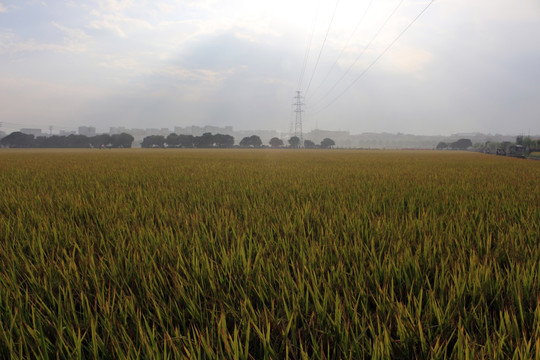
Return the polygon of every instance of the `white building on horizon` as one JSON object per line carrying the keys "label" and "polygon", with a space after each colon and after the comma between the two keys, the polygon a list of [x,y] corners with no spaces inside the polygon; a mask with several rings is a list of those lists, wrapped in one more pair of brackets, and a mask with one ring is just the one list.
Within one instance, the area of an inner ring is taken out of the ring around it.
{"label": "white building on horizon", "polygon": [[45,135],[42,131],[42,129],[32,128],[21,128],[20,131],[21,133],[29,135],[33,135],[36,137]]}
{"label": "white building on horizon", "polygon": [[78,131],[79,135],[83,135],[88,137],[92,137],[96,135],[96,129],[95,127],[87,126],[80,126],[78,129]]}

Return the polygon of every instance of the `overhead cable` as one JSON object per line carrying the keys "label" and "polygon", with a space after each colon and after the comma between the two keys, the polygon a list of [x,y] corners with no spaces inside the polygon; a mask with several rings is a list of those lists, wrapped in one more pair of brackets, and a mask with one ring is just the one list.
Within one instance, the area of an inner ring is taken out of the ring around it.
{"label": "overhead cable", "polygon": [[325,37],[320,50],[318,56],[316,63],[311,76],[307,87],[304,93],[304,96],[307,96],[309,89],[320,60],[326,41],[332,25],[337,9],[339,4],[339,0],[337,0],[334,9],[330,22],[327,29]]}
{"label": "overhead cable", "polygon": [[352,39],[358,30],[362,22],[366,15],[369,11],[372,5],[374,0],[371,0],[368,5],[366,9],[362,15],[357,23],[355,28],[351,34],[348,40],[341,50],[338,56],[332,65],[330,69],[319,85],[314,91],[313,95],[317,94],[318,91],[326,81],[334,69],[338,62],[340,60],[346,49],[349,45]]}
{"label": "overhead cable", "polygon": [[326,98],[347,75],[352,69],[364,54],[388,23],[390,20],[401,6],[404,1],[405,0],[401,0],[386,19],[383,24],[382,24],[366,46],[365,46],[361,52],[355,60],[349,67],[345,72],[323,96],[316,102],[319,103]]}
{"label": "overhead cable", "polygon": [[431,0],[415,18],[403,29],[385,49],[365,68],[355,80],[351,83],[340,93],[322,108],[321,108],[316,112],[319,112],[327,108],[335,102],[359,80],[377,63],[379,59],[383,57],[385,54],[408,30],[423,14],[433,3],[436,0]]}
{"label": "overhead cable", "polygon": [[301,74],[299,78],[297,89],[301,88],[306,69],[309,56],[311,49],[312,42],[314,34],[317,21],[318,15],[320,8],[320,2],[319,2],[313,23],[311,33],[305,53],[302,67]]}

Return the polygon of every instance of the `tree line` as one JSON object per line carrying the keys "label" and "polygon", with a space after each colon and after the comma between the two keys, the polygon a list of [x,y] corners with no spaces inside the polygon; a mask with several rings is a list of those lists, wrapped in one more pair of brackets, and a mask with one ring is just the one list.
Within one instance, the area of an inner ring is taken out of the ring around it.
{"label": "tree line", "polygon": [[234,137],[230,135],[205,133],[200,136],[187,135],[183,134],[178,135],[174,133],[172,133],[167,136],[159,135],[151,135],[144,138],[141,144],[141,147],[146,148],[160,148],[164,147],[183,148],[229,148],[234,146]]}
{"label": "tree line", "polygon": [[441,142],[439,142],[436,147],[437,150],[466,150],[473,147],[472,141],[469,139],[460,139],[456,141],[451,143]]}
{"label": "tree line", "polygon": [[533,152],[540,152],[540,139],[533,139],[528,136],[517,136],[515,142],[507,141],[497,142],[491,141],[487,141],[484,143],[476,143],[473,145],[470,139],[461,139],[455,142],[450,143],[440,142],[436,147],[437,150],[472,150],[480,152],[496,154],[501,154],[514,153],[518,148],[520,154],[527,155]]}
{"label": "tree line", "polygon": [[526,153],[540,150],[540,139],[535,140],[528,136],[520,136],[522,135],[516,137],[516,142],[508,141],[497,142],[491,141],[487,141],[483,144],[475,144],[475,149],[479,151],[484,152],[495,153],[499,149],[508,152],[512,146],[523,146]]}
{"label": "tree line", "polygon": [[25,134],[21,132],[13,132],[0,140],[0,146],[12,148],[131,148],[134,138],[132,135],[125,133],[111,135],[107,134],[102,134],[90,137],[83,135],[79,135],[71,134],[66,136],[64,135],[40,136],[36,137],[31,134]]}
{"label": "tree line", "polygon": [[[235,147],[235,141],[234,137],[230,135],[206,133],[200,136],[189,135],[172,133],[167,136],[159,135],[151,135],[144,138],[141,144],[142,148],[162,148],[166,147],[179,148],[230,148]],[[248,148],[259,148],[264,146],[262,141],[259,136],[255,135],[243,137],[239,143],[239,147]],[[326,138],[318,145],[308,139],[304,141],[304,148],[330,148],[336,144],[332,139]],[[284,140],[274,137],[269,141],[269,145],[274,148],[284,147]],[[288,140],[289,148],[300,148],[301,141],[298,137],[294,136]]]}
{"label": "tree line", "polygon": [[516,137],[516,141],[514,142],[509,141],[497,142],[493,142],[489,141],[482,143],[475,144],[475,150],[480,152],[489,153],[504,153],[502,154],[510,153],[512,148],[517,146],[522,148],[522,152],[526,155],[530,154],[532,152],[540,152],[540,139],[533,139],[528,136],[520,136],[522,135]]}
{"label": "tree line", "polygon": [[[0,140],[0,146],[11,148],[131,148],[134,138],[131,134],[124,133],[111,135],[107,134],[101,134],[90,137],[83,135],[70,134],[70,135],[35,136],[31,134],[27,134],[20,132],[13,132]],[[167,136],[159,135],[146,136],[141,143],[141,147],[146,148],[231,148],[235,147],[235,139],[232,135],[205,133],[199,136],[172,133]],[[252,135],[243,138],[239,143],[239,147],[248,148],[259,148],[264,146],[260,136]],[[302,145],[306,148],[330,148],[336,144],[331,138],[324,138],[319,145],[310,140],[305,140]],[[300,138],[293,136],[288,141],[288,148],[302,148]],[[269,141],[269,145],[273,148],[285,147],[284,140],[274,137]]]}

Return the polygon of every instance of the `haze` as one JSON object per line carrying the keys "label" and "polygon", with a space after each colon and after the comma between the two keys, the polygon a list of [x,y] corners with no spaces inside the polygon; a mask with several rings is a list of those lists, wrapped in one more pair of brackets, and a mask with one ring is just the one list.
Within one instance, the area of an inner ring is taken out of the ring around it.
{"label": "haze", "polygon": [[[401,0],[348,0],[333,1],[250,1],[246,0],[148,1],[113,0],[61,1],[0,1],[0,130],[8,133],[23,127],[61,128],[72,129],[82,125],[91,125],[105,131],[111,126],[135,128],[201,125],[232,126],[236,129],[290,130],[295,90],[307,90],[304,129],[348,130],[352,133],[375,132],[438,134],[469,132],[512,134],[540,134],[540,2],[536,0],[436,0],[393,46],[387,47],[431,1],[405,0],[376,37],[373,37]],[[309,54],[304,77],[300,80],[307,49]]]}

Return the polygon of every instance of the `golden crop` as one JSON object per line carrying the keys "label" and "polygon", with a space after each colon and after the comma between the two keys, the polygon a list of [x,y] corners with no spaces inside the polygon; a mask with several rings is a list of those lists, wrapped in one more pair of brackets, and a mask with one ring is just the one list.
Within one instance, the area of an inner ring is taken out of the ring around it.
{"label": "golden crop", "polygon": [[505,358],[540,358],[540,162],[461,152],[230,150],[132,150],[0,150],[0,358],[235,358]]}

